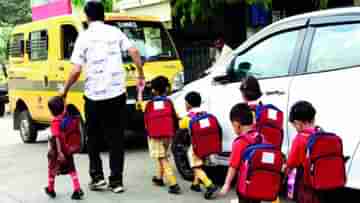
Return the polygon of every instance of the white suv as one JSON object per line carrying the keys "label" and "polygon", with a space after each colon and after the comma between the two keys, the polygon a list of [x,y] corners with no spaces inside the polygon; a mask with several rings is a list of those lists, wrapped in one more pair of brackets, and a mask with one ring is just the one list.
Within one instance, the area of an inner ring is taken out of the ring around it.
{"label": "white suv", "polygon": [[[252,37],[208,71],[206,76],[189,84],[181,91],[172,96],[176,107],[181,115],[185,115],[184,102],[184,96],[190,91],[197,91],[203,96],[203,108],[217,116],[223,128],[223,149],[225,153],[214,158],[212,162],[216,164],[226,164],[227,156],[231,150],[232,141],[235,137],[229,119],[229,112],[233,105],[242,101],[239,89],[241,79],[247,75],[253,75],[259,79],[263,93],[262,102],[274,104],[285,112],[286,116],[284,125],[285,135],[282,151],[287,154],[292,140],[296,133],[289,123],[287,118],[291,105],[300,100],[306,100],[312,103],[317,111],[316,123],[326,130],[338,133],[343,139],[345,155],[350,157],[347,166],[348,179],[347,186],[351,188],[360,189],[360,101],[360,93],[359,89],[360,79],[360,8],[344,8],[317,12],[291,17],[272,24]],[[182,144],[176,141],[173,149],[177,166],[182,176],[187,173],[185,157],[180,149]]]}

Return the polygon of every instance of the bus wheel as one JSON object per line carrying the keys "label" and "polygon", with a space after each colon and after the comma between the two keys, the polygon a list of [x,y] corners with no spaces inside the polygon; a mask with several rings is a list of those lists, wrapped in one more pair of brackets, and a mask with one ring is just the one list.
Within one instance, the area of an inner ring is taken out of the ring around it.
{"label": "bus wheel", "polygon": [[33,143],[36,141],[37,135],[37,130],[35,125],[31,117],[30,113],[26,110],[25,110],[21,112],[19,116],[20,130],[20,135],[24,143]]}
{"label": "bus wheel", "polygon": [[184,179],[188,181],[192,181],[193,179],[193,172],[190,166],[189,160],[188,157],[188,151],[190,143],[189,142],[190,136],[189,138],[188,131],[186,130],[179,130],[174,138],[172,146],[172,151],[176,167],[180,174],[183,178]]}

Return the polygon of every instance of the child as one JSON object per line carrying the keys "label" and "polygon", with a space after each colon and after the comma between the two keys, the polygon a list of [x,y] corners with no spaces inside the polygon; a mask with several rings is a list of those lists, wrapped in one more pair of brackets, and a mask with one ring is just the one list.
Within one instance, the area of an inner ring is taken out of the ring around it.
{"label": "child", "polygon": [[[233,144],[229,167],[226,179],[221,191],[220,190],[220,195],[224,196],[229,192],[232,182],[234,178],[239,170],[241,162],[241,157],[245,149],[251,144],[259,143],[261,141],[261,137],[253,130],[253,124],[254,120],[252,111],[248,105],[244,103],[236,104],[232,109],[230,113],[230,119],[232,123],[233,128],[237,136]],[[254,203],[259,203],[259,201],[247,200],[241,198],[238,193],[239,198],[239,202]]]}
{"label": "child", "polygon": [[304,101],[300,101],[292,106],[289,119],[291,123],[295,128],[298,133],[292,143],[290,153],[288,157],[287,164],[287,175],[290,170],[294,169],[298,169],[297,172],[298,173],[297,178],[298,193],[296,203],[311,203],[320,202],[315,192],[311,188],[307,186],[309,182],[308,178],[304,170],[304,166],[306,157],[306,149],[307,143],[311,134],[313,134],[316,130],[315,123],[314,125],[316,111],[314,107],[308,102]]}
{"label": "child", "polygon": [[[190,166],[192,167],[194,175],[194,179],[190,189],[193,191],[197,192],[201,192],[200,182],[201,184],[202,182],[206,189],[206,191],[205,196],[204,194],[205,199],[209,199],[213,198],[214,193],[216,192],[217,188],[208,177],[202,168],[204,161],[195,154],[192,147],[189,148],[188,154],[190,161]],[[186,95],[185,100],[186,109],[188,113],[188,116],[184,117],[180,122],[180,128],[183,129],[188,129],[190,128],[190,124],[191,118],[197,114],[202,112],[200,108],[201,102],[201,97],[199,93],[195,92],[191,92]]]}
{"label": "child", "polygon": [[261,98],[262,94],[259,82],[258,81],[255,77],[251,76],[247,76],[243,81],[240,87],[240,90],[243,98],[246,103],[251,107],[256,106],[260,103],[262,103],[258,100]]}
{"label": "child", "polygon": [[48,185],[45,189],[46,194],[51,198],[55,198],[56,196],[54,185],[55,185],[55,178],[57,175],[61,175],[70,174],[73,184],[74,191],[71,198],[75,200],[80,200],[85,195],[81,189],[74,161],[73,154],[67,152],[65,145],[65,136],[66,136],[61,128],[61,125],[63,120],[65,108],[64,100],[60,97],[53,97],[48,104],[49,109],[54,118],[51,123],[51,130],[52,136],[49,141],[48,164]]}
{"label": "child", "polygon": [[[172,141],[172,137],[152,137],[148,136],[148,143],[149,147],[150,157],[156,160],[157,167],[158,171],[157,175],[153,177],[152,181],[154,185],[161,186],[165,186],[163,179],[165,179],[169,185],[169,193],[174,194],[179,194],[181,190],[177,183],[176,178],[173,172],[173,170],[170,164],[169,157],[169,153],[168,155],[170,145]],[[151,81],[152,92],[155,97],[166,97],[168,91],[169,83],[168,78],[160,76]],[[173,120],[174,118],[174,123],[178,123],[177,117],[174,110],[174,113]],[[150,128],[147,125],[146,128]],[[149,104],[145,107],[147,108]]]}

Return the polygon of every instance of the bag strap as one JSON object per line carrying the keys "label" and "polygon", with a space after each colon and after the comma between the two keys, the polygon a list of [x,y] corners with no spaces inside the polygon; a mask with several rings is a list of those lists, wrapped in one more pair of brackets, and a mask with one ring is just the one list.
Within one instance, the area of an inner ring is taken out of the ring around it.
{"label": "bag strap", "polygon": [[193,124],[203,119],[208,118],[212,115],[208,113],[204,111],[205,112],[200,112],[196,113],[192,118],[191,116],[190,125],[190,129],[192,129]]}

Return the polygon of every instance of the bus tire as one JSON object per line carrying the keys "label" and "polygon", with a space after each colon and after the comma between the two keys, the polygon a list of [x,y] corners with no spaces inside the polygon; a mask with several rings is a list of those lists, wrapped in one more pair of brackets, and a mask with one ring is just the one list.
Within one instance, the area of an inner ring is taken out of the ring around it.
{"label": "bus tire", "polygon": [[1,102],[0,105],[0,117],[3,117],[5,113],[5,103]]}
{"label": "bus tire", "polygon": [[37,135],[37,129],[35,123],[34,123],[28,110],[24,110],[19,114],[19,118],[20,130],[19,128],[21,139],[22,139],[24,143],[33,143],[36,141]]}

